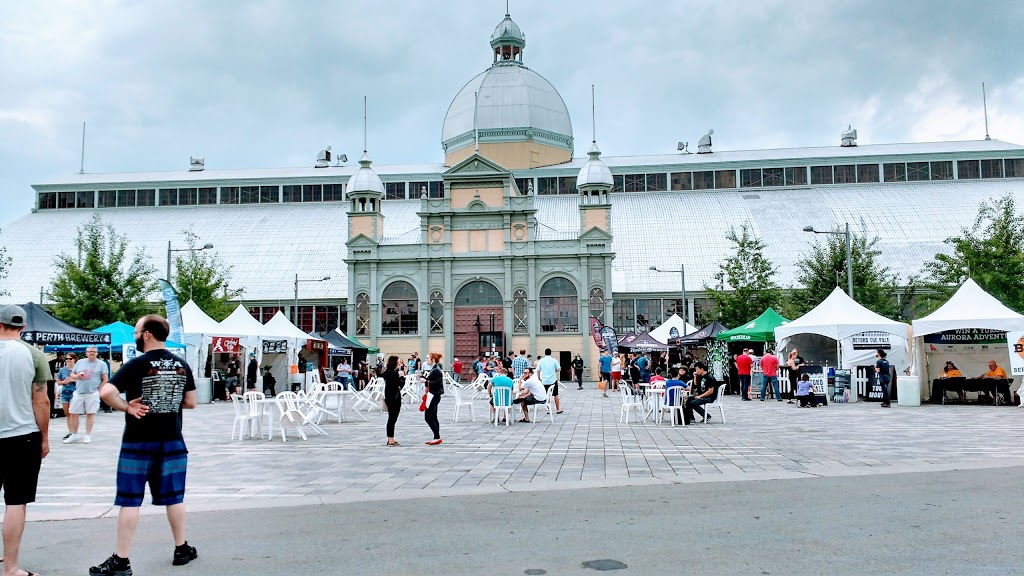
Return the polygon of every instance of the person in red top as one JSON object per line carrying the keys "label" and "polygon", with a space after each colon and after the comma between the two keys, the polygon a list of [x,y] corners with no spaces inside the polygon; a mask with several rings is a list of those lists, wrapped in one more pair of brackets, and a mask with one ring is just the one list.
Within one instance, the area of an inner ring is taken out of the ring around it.
{"label": "person in red top", "polygon": [[773,350],[766,350],[764,355],[761,359],[760,363],[763,374],[762,384],[760,397],[761,401],[765,401],[767,387],[770,382],[773,390],[774,396],[777,401],[782,402],[779,385],[778,378],[779,359],[775,355]]}
{"label": "person in red top", "polygon": [[744,349],[741,355],[738,356],[736,360],[737,371],[741,386],[741,399],[744,401],[750,401],[749,394],[749,388],[751,380],[751,370],[753,363],[753,359],[749,354],[749,349]]}
{"label": "person in red top", "polygon": [[453,380],[458,384],[461,380],[461,372],[463,367],[461,362],[458,358],[454,358],[454,361],[452,365],[452,374]]}

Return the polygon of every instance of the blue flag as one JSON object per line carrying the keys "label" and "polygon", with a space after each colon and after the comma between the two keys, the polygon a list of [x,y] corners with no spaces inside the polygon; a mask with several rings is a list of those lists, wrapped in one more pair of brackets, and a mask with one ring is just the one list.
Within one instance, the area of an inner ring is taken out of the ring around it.
{"label": "blue flag", "polygon": [[161,279],[159,283],[164,300],[166,309],[166,315],[170,328],[170,339],[178,343],[184,343],[184,336],[183,325],[177,293],[173,287],[165,280]]}

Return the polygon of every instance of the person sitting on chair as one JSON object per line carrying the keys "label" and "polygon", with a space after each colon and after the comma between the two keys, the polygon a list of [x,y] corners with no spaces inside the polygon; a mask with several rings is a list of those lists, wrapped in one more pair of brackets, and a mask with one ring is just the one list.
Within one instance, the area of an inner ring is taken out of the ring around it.
{"label": "person sitting on chair", "polygon": [[704,422],[709,422],[710,418],[701,406],[714,402],[719,384],[708,371],[706,364],[698,361],[694,365],[694,383],[692,387],[692,394],[684,405],[684,424],[688,425],[694,418],[694,412],[698,413]]}
{"label": "person sitting on chair", "polygon": [[518,422],[530,422],[528,409],[529,405],[542,404],[548,399],[543,385],[537,376],[536,377],[531,368],[526,368],[522,375],[522,389],[518,397],[513,400],[513,404],[521,404],[524,417]]}
{"label": "person sitting on chair", "polygon": [[[941,379],[958,378],[962,378],[963,376],[952,361],[946,361],[941,375],[940,376]],[[958,389],[957,392],[961,404],[964,400],[964,391]]]}
{"label": "person sitting on chair", "polygon": [[813,387],[808,374],[801,374],[797,385],[796,396],[799,401],[799,407],[805,407],[809,406],[815,408],[817,407],[817,402]]}
{"label": "person sitting on chair", "polygon": [[[1004,369],[998,366],[994,360],[990,360],[988,363],[989,370],[979,377],[983,379],[1000,379],[1005,380],[1008,378]],[[978,400],[980,402],[991,402],[994,400],[989,398],[987,391],[986,391],[979,395]]]}

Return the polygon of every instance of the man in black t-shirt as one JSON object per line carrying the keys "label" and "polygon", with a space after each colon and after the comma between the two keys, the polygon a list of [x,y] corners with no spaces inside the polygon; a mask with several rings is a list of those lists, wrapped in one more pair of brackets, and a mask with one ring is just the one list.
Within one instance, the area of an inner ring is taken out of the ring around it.
{"label": "man in black t-shirt", "polygon": [[90,569],[90,576],[126,576],[132,573],[128,558],[146,487],[148,482],[153,505],[165,506],[176,546],[173,557],[173,565],[186,564],[197,557],[196,549],[188,545],[185,539],[185,508],[183,503],[188,453],[182,435],[182,408],[195,408],[197,402],[195,383],[191,370],[185,361],[166,350],[165,342],[170,330],[167,321],[159,315],[151,314],[139,319],[134,334],[137,348],[142,354],[124,365],[101,389],[101,396],[108,405],[127,414],[117,472],[115,505],[119,507],[116,552],[103,563]]}
{"label": "man in black t-shirt", "polygon": [[719,384],[707,370],[707,366],[702,362],[697,361],[694,365],[694,383],[691,389],[691,395],[687,400],[683,408],[684,424],[688,425],[694,419],[694,412],[697,412],[704,421],[710,421],[710,416],[706,416],[705,410],[700,406],[714,402]]}

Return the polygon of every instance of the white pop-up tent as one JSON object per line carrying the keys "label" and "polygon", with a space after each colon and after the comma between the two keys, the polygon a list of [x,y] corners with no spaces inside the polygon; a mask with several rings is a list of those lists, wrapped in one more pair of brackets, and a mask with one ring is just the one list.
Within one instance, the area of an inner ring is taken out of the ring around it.
{"label": "white pop-up tent", "polygon": [[[274,337],[268,336],[267,339],[286,339],[288,343],[288,349],[286,354],[268,354],[263,357],[261,366],[269,366],[271,371],[279,385],[291,381],[290,367],[297,364],[300,356],[300,350],[308,340],[321,340],[323,339],[311,336],[294,325],[282,312],[278,311],[264,326],[267,333]],[[279,392],[285,388],[278,387]]]}
{"label": "white pop-up tent", "polygon": [[208,355],[208,347],[212,340],[212,336],[216,335],[219,328],[219,324],[197,306],[194,301],[190,300],[180,310],[183,325],[184,337],[186,348],[186,360],[192,369],[195,377],[198,378],[202,376]]}
{"label": "white pop-up tent", "polygon": [[915,342],[915,365],[922,378],[922,393],[930,391],[931,380],[939,377],[946,361],[953,361],[964,376],[975,376],[986,372],[988,360],[995,360],[1006,369],[1009,351],[1006,342],[1005,331],[1024,331],[1024,316],[1006,307],[997,299],[986,292],[972,279],[968,279],[947,302],[934,312],[912,323]]}
{"label": "white pop-up tent", "polygon": [[[836,345],[837,366],[851,370],[858,366],[869,366],[875,363],[874,355],[878,348],[887,349],[888,361],[900,373],[910,365],[909,342],[909,325],[882,316],[857,303],[837,286],[830,295],[810,312],[790,322],[775,329],[778,351],[782,351],[801,335],[815,335],[834,340]],[[807,351],[804,345],[802,352]]]}
{"label": "white pop-up tent", "polygon": [[673,314],[670,318],[656,328],[649,332],[650,336],[662,344],[667,344],[669,338],[674,337],[671,330],[675,329],[677,333],[676,336],[682,336],[695,333],[699,329],[689,324],[677,314]]}

